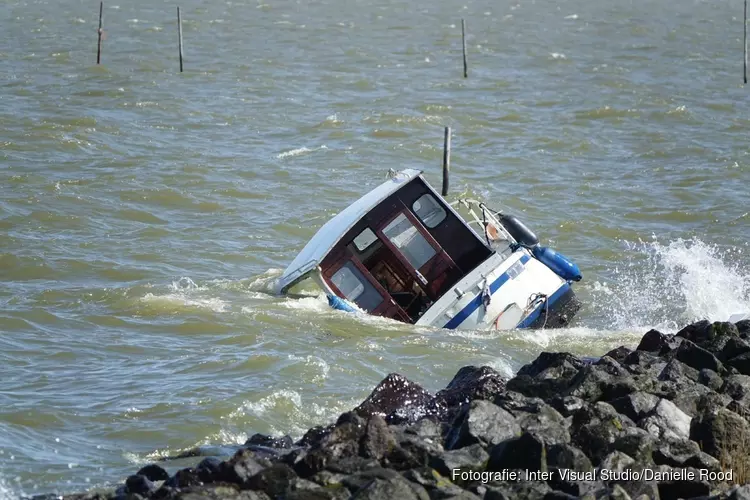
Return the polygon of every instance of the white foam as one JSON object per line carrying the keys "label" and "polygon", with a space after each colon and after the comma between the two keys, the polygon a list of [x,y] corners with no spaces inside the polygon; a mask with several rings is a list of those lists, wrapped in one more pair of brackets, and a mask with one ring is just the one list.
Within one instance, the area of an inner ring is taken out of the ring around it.
{"label": "white foam", "polygon": [[7,483],[1,476],[0,478],[0,500],[15,500],[21,497],[15,491]]}
{"label": "white foam", "polygon": [[252,291],[271,294],[275,293],[277,287],[278,279],[284,271],[276,268],[271,268],[259,276],[255,277],[248,285],[247,288]]}
{"label": "white foam", "polygon": [[330,369],[330,365],[324,360],[316,356],[309,355],[302,357],[291,354],[287,358],[294,361],[299,361],[304,362],[305,365],[316,369],[321,373],[318,375],[313,377],[311,381],[315,383],[323,382],[328,376]]}
{"label": "white foam", "polygon": [[732,248],[723,250],[698,239],[690,240],[679,239],[664,245],[655,240],[650,242],[627,243],[622,263],[613,270],[614,278],[610,281],[599,281],[594,283],[590,306],[595,310],[608,311],[610,327],[616,329],[631,329],[655,328],[671,331],[695,320],[726,321],[732,314],[747,310],[750,302],[750,270],[742,267],[743,249]]}
{"label": "white foam", "polygon": [[140,301],[158,306],[169,307],[177,306],[188,307],[192,307],[202,309],[208,309],[217,312],[225,312],[227,308],[227,303],[219,298],[189,298],[182,294],[177,294],[155,295],[151,293],[147,293]]}
{"label": "white foam", "polygon": [[569,20],[574,20],[578,19],[579,16],[576,14],[572,14],[564,17],[564,19]]}
{"label": "white foam", "polygon": [[235,417],[240,414],[249,412],[257,416],[265,416],[270,410],[275,409],[280,406],[293,406],[298,408],[302,405],[300,393],[292,390],[283,389],[274,392],[254,402],[244,402],[246,403],[229,417]]}
{"label": "white foam", "polygon": [[305,147],[298,148],[283,152],[277,155],[277,159],[282,159],[290,157],[295,157],[307,153],[319,150],[323,150],[327,149],[327,145],[321,145],[320,147],[312,149]]}

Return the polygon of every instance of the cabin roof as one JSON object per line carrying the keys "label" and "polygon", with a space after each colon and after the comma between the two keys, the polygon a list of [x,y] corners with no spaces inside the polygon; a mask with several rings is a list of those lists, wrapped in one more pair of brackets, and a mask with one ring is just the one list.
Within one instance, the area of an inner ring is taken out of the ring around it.
{"label": "cabin roof", "polygon": [[410,181],[421,175],[422,171],[414,169],[407,169],[399,172],[391,178],[361,197],[323,225],[286,269],[278,281],[277,288],[282,293],[299,279],[318,266],[323,259],[347,232],[363,217],[379,204]]}

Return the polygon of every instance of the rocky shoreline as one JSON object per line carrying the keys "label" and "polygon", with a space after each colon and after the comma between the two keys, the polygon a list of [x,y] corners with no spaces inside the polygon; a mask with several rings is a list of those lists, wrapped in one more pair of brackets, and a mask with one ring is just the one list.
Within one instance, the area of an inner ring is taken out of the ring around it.
{"label": "rocky shoreline", "polygon": [[735,323],[697,322],[670,336],[651,329],[636,348],[620,347],[595,360],[584,360],[567,353],[543,353],[508,381],[489,367],[463,367],[445,389],[434,395],[396,373],[386,377],[363,403],[328,426],[312,428],[295,444],[291,438],[255,435],[230,458],[205,457],[195,466],[170,475],[156,463],[142,468],[114,492],[70,495],[65,499],[242,499],[246,500],[441,499],[469,500],[473,499],[676,498],[750,499],[750,466],[750,321]]}

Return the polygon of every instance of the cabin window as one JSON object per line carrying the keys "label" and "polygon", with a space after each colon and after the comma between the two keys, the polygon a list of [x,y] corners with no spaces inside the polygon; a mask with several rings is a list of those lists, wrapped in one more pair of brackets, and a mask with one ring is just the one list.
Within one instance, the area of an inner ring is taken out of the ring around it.
{"label": "cabin window", "polygon": [[353,241],[355,246],[359,252],[363,252],[365,250],[376,241],[377,241],[377,237],[373,231],[369,228],[365,228]]}
{"label": "cabin window", "polygon": [[383,229],[385,236],[396,246],[412,265],[417,270],[421,267],[436,254],[435,250],[405,215],[402,213]]}
{"label": "cabin window", "polygon": [[424,194],[413,203],[412,207],[413,211],[419,218],[425,226],[432,229],[444,221],[446,217],[446,213],[442,206],[438,202],[431,194]]}
{"label": "cabin window", "polygon": [[331,278],[332,282],[344,295],[349,300],[356,303],[360,307],[366,311],[370,312],[377,308],[384,299],[381,295],[351,261],[347,261]]}

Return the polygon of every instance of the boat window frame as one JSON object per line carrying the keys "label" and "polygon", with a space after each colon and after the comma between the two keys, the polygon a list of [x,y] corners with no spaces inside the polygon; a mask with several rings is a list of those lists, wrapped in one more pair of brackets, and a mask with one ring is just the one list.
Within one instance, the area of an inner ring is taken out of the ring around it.
{"label": "boat window frame", "polygon": [[[355,236],[352,240],[353,245],[360,254],[363,253],[379,240],[378,235],[368,226],[367,226]],[[368,231],[372,235],[372,239],[367,245],[362,248],[358,245],[357,240],[359,238],[363,235]]]}
{"label": "boat window frame", "polygon": [[[429,192],[426,192],[411,203],[411,207],[412,211],[427,229],[434,229],[446,220],[447,216],[447,212],[440,202]],[[436,223],[430,224],[420,215],[415,207],[419,203],[423,203],[422,200],[426,198],[430,200],[430,202],[442,215]]]}
{"label": "boat window frame", "polygon": [[[437,248],[431,243],[419,229],[419,227],[407,216],[405,211],[401,211],[387,224],[382,227],[381,231],[383,234],[396,249],[409,263],[412,268],[418,271],[439,254],[442,249],[438,244]],[[425,259],[418,265],[411,261],[418,256],[405,250],[409,249],[408,245],[418,236],[421,240],[420,245],[423,241],[432,252],[428,257],[419,256],[420,260]],[[409,228],[405,231],[400,232],[395,235],[390,235],[386,232],[396,227],[404,221],[409,224]],[[400,236],[411,230],[416,233],[409,238],[408,242],[402,245],[395,239]],[[391,228],[391,226],[402,217],[404,220]]]}
{"label": "boat window frame", "polygon": [[[379,308],[387,299],[383,294],[368,278],[359,268],[353,260],[347,258],[338,268],[335,272],[331,273],[330,280],[331,284],[343,297],[369,313]],[[348,271],[350,276],[356,280],[362,288],[362,291],[353,298],[349,297],[334,280],[335,276],[344,270]],[[374,293],[380,297],[380,301],[375,306],[368,309],[356,301],[365,293]]]}
{"label": "boat window frame", "polygon": [[[426,267],[430,268],[434,263],[435,259],[443,259],[449,267],[458,269],[458,266],[416,216],[403,201],[399,200],[400,208],[392,212],[390,216],[380,221],[377,225],[373,226],[382,243],[391,251],[407,270],[417,281],[425,293],[433,300],[439,300],[439,295],[433,293],[430,288],[431,283],[419,270]],[[402,213],[406,216],[428,242],[436,251],[435,255],[422,265],[420,269],[415,269],[411,263],[400,250],[400,249],[393,244],[383,232],[383,229],[394,220]]]}

